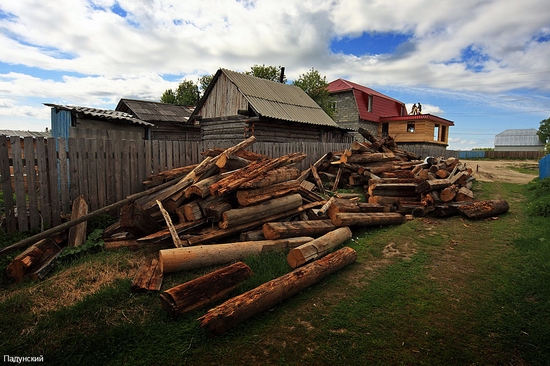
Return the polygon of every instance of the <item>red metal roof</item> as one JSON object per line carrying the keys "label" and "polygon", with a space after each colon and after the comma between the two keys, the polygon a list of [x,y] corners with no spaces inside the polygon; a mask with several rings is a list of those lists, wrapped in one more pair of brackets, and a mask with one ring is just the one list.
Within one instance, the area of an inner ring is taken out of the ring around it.
{"label": "red metal roof", "polygon": [[[402,112],[406,113],[405,103],[385,95],[367,87],[342,79],[338,79],[329,83],[327,90],[332,94],[343,92],[352,91],[356,102],[360,118],[363,120],[375,122],[380,122],[381,117],[401,116]],[[372,111],[368,112],[368,101],[370,95],[372,98]]]}

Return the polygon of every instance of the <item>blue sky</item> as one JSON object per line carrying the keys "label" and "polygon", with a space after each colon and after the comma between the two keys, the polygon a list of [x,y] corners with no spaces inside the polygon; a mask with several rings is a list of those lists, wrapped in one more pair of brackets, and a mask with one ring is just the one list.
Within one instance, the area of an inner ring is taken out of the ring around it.
{"label": "blue sky", "polygon": [[468,150],[477,147],[493,147],[495,135],[509,128],[538,128],[541,120],[550,117],[550,9],[544,0],[493,0],[454,2],[419,0],[283,0],[276,2],[264,0],[188,0],[60,0],[49,2],[0,0],[0,129],[43,130],[50,125],[50,110],[42,103],[55,103],[114,109],[121,97],[158,101],[164,90],[175,87],[184,79],[196,81],[202,75],[214,73],[221,67],[243,72],[256,64],[284,66],[289,82],[315,67],[329,81],[342,78],[367,86],[407,104],[422,103],[424,111],[456,122],[449,132],[450,149]]}

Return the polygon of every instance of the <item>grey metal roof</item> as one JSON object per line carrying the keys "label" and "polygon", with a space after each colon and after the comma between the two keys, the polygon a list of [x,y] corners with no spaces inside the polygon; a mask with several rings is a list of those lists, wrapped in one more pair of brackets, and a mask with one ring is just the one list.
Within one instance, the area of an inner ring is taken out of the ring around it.
{"label": "grey metal roof", "polygon": [[51,137],[51,132],[49,131],[35,131],[15,130],[0,130],[0,135],[3,135],[11,137],[42,137],[47,138]]}
{"label": "grey metal roof", "polygon": [[153,122],[175,122],[186,123],[192,113],[193,109],[185,106],[157,102],[127,99],[122,98],[119,102],[115,110],[131,113],[136,117],[144,121]]}
{"label": "grey metal roof", "polygon": [[224,69],[220,69],[236,86],[245,97],[252,107],[260,116],[265,117],[290,121],[318,125],[334,127],[339,127],[323,110],[320,106],[299,87],[271,81]]}
{"label": "grey metal roof", "polygon": [[537,129],[509,129],[500,133],[495,136],[495,146],[543,146],[544,144],[539,138],[537,134]]}
{"label": "grey metal roof", "polygon": [[154,124],[150,123],[134,117],[133,115],[124,112],[113,110],[108,110],[77,106],[66,105],[62,105],[47,103],[43,104],[57,109],[64,110],[72,111],[96,118],[101,119],[113,121],[123,121],[128,123],[141,125],[148,126],[154,126]]}

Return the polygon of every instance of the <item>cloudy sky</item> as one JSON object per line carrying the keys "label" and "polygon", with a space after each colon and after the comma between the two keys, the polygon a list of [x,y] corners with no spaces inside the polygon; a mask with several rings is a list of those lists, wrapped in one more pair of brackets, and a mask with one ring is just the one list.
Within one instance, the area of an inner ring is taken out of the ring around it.
{"label": "cloudy sky", "polygon": [[467,150],[476,147],[494,147],[494,135],[510,128],[538,128],[541,120],[550,117],[550,8],[546,0],[467,0],[459,1],[417,0],[185,0],[54,0],[0,0],[0,129],[43,130],[50,125],[50,109],[41,103],[54,103],[113,109],[121,97],[157,101],[166,89],[175,88],[184,79],[195,81],[202,75],[215,73],[219,67],[244,72],[254,65],[284,66],[289,83],[313,67],[330,81],[342,78],[364,85],[411,105],[421,101],[424,113],[435,114],[455,122],[449,133],[451,149]]}

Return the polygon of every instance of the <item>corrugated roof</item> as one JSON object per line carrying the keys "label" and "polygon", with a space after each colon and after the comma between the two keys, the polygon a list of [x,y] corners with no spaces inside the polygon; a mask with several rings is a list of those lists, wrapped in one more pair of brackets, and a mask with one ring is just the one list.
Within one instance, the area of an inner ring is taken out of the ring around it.
{"label": "corrugated roof", "polygon": [[271,81],[224,69],[220,70],[231,80],[248,101],[250,105],[259,116],[296,122],[335,127],[340,127],[324,112],[322,108],[299,87]]}
{"label": "corrugated roof", "polygon": [[537,133],[538,129],[509,129],[500,133],[495,136],[495,146],[543,146],[544,144],[540,139]]}
{"label": "corrugated roof", "polygon": [[108,110],[77,106],[66,105],[62,105],[47,103],[43,104],[57,109],[64,110],[72,111],[77,113],[81,113],[85,115],[100,119],[112,121],[118,121],[147,126],[154,126],[154,124],[150,123],[134,117],[133,115],[124,112],[113,110]]}
{"label": "corrugated roof", "polygon": [[42,137],[47,138],[51,137],[51,132],[49,131],[41,131],[43,132],[35,131],[13,130],[0,130],[0,135],[4,135],[10,137]]}
{"label": "corrugated roof", "polygon": [[152,122],[152,123],[161,121],[164,122],[173,122],[186,123],[193,111],[193,108],[177,105],[157,102],[137,100],[127,99],[122,98],[119,102],[116,108],[117,111],[127,112],[144,121]]}

